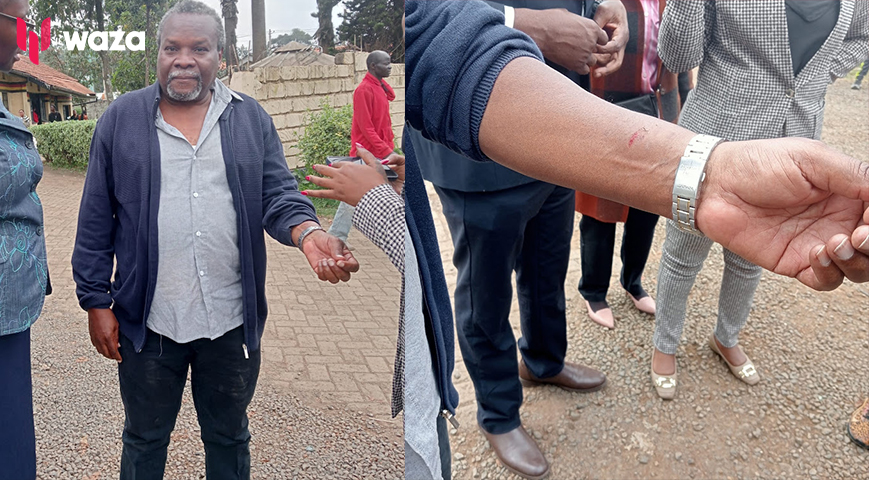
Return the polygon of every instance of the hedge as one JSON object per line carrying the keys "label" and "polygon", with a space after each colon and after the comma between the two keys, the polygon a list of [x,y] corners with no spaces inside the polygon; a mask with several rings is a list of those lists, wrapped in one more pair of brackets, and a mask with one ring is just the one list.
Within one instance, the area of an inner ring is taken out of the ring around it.
{"label": "hedge", "polygon": [[82,170],[86,169],[88,163],[90,144],[95,128],[96,120],[86,120],[84,121],[68,121],[56,122],[33,126],[30,128],[37,142],[39,153],[50,163],[54,166]]}

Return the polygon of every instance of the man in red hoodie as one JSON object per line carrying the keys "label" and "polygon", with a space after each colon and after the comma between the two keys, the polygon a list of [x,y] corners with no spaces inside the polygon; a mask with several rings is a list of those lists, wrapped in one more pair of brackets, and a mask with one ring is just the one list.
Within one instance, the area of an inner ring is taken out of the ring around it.
{"label": "man in red hoodie", "polygon": [[[354,92],[353,99],[353,115],[351,131],[351,143],[350,156],[357,156],[357,144],[371,152],[379,159],[384,159],[394,152],[394,135],[391,122],[389,102],[395,99],[395,94],[392,88],[384,79],[390,75],[391,69],[390,57],[388,53],[379,50],[370,53],[367,59],[368,72]],[[354,207],[341,202],[328,233],[346,242],[352,223]]]}

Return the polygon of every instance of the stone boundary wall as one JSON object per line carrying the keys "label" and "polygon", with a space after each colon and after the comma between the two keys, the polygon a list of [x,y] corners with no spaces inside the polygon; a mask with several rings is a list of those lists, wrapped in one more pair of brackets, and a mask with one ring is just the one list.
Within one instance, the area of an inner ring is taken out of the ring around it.
{"label": "stone boundary wall", "polygon": [[[366,63],[367,53],[352,52],[337,55],[334,65],[320,65],[260,68],[250,72],[235,72],[229,85],[231,89],[248,95],[256,99],[271,116],[284,147],[284,152],[291,169],[302,164],[296,144],[297,137],[303,134],[306,113],[320,111],[323,100],[333,107],[340,107],[352,103],[353,92],[367,72]],[[403,64],[393,64],[391,76],[385,80],[394,88],[396,99],[389,103],[396,148],[400,148],[404,117],[405,81]]]}

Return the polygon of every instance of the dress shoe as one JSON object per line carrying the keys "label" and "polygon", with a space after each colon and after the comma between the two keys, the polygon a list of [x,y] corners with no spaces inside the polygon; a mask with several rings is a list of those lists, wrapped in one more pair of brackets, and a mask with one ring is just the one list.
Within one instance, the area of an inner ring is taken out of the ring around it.
{"label": "dress shoe", "polygon": [[539,480],[548,476],[550,469],[549,464],[537,445],[522,425],[504,434],[491,434],[480,428],[483,434],[488,441],[500,461],[507,469],[523,478],[531,480]]}
{"label": "dress shoe", "polygon": [[865,449],[869,449],[869,398],[867,398],[858,409],[853,412],[848,427],[848,434],[853,443]]}
{"label": "dress shoe", "polygon": [[588,310],[588,314],[592,321],[606,328],[611,329],[615,329],[614,319],[612,311],[606,302],[591,302],[596,305],[592,305],[589,301],[585,301]]}
{"label": "dress shoe", "polygon": [[565,362],[562,370],[559,374],[552,377],[544,378],[540,378],[531,373],[525,364],[524,360],[520,360],[518,369],[520,380],[523,386],[528,387],[547,385],[554,385],[568,391],[582,393],[589,393],[601,390],[605,386],[607,381],[606,377],[603,373],[588,367],[576,364]]}
{"label": "dress shoe", "polygon": [[650,367],[651,379],[655,388],[656,392],[661,399],[666,400],[673,400],[676,394],[677,376],[677,368],[672,375],[659,375],[654,370],[654,356],[658,349],[653,349],[652,362]]}
{"label": "dress shoe", "polygon": [[[714,332],[709,341],[710,348],[722,358],[728,366],[732,374],[745,383],[749,385],[755,385],[760,381],[760,377],[755,368],[751,360],[746,356],[746,361],[741,365],[735,366],[726,359],[718,347],[714,334]],[[737,346],[740,350],[744,351],[741,346]]]}
{"label": "dress shoe", "polygon": [[656,312],[656,302],[651,296],[647,294],[640,296],[640,298],[635,298],[630,292],[626,292],[629,297],[632,301],[635,307],[640,311],[647,314],[655,316]]}

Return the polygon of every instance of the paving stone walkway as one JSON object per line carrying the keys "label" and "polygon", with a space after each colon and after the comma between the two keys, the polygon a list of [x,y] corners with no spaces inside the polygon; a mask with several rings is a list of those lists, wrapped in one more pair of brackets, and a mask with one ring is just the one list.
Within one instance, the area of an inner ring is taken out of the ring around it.
{"label": "paving stone walkway", "polygon": [[[380,250],[354,230],[348,238],[362,267],[350,282],[334,285],[317,279],[301,252],[268,239],[267,295],[270,309],[263,340],[263,362],[256,394],[249,410],[253,438],[251,446],[254,478],[397,478],[403,473],[402,418],[390,418],[390,398],[400,292],[400,275]],[[37,190],[44,205],[46,238],[53,294],[48,297],[42,315],[32,329],[34,393],[39,479],[116,479],[124,417],[117,382],[116,366],[96,352],[88,338],[86,313],[79,308],[70,265],[84,174],[48,168]],[[188,383],[169,453],[166,477],[180,480],[204,478],[204,458]]]}

